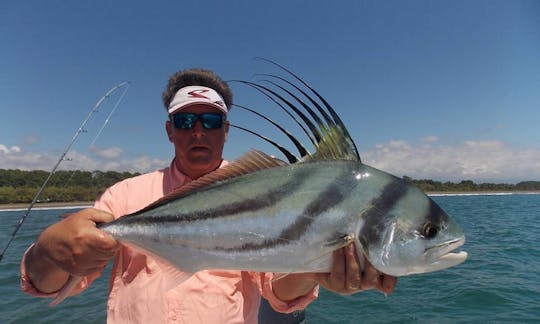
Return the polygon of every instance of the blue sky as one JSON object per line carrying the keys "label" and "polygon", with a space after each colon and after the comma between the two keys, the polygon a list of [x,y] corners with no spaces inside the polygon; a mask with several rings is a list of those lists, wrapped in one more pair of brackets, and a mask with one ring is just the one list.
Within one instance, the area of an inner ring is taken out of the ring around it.
{"label": "blue sky", "polygon": [[[144,172],[168,165],[173,153],[164,131],[165,111],[161,102],[161,94],[169,75],[180,69],[194,67],[211,68],[227,80],[236,79],[253,80],[256,73],[280,73],[273,66],[253,58],[262,57],[274,60],[293,70],[322,94],[341,115],[355,140],[364,162],[400,176],[456,181],[466,179],[477,181],[511,182],[540,179],[540,1],[530,1],[151,1],[21,1],[7,0],[0,5],[0,168],[41,169],[50,170],[91,108],[108,89],[125,80],[133,82],[122,102],[91,149],[89,145],[110,108],[105,105],[76,143],[61,168],[128,170]],[[251,148],[259,148],[273,153],[270,147],[251,136],[232,129],[226,146],[225,157],[232,160]],[[251,89],[238,84],[232,84],[236,102],[279,117],[272,104]],[[267,136],[280,138],[276,131],[234,108],[229,117],[235,123],[264,131]]]}

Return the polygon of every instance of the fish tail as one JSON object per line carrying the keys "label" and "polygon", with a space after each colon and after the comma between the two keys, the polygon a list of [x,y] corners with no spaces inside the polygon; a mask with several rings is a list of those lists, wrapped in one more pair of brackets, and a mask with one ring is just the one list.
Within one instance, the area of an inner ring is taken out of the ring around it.
{"label": "fish tail", "polygon": [[71,275],[65,285],[63,286],[54,299],[48,306],[53,307],[57,305],[67,298],[70,294],[73,289],[79,284],[83,277]]}

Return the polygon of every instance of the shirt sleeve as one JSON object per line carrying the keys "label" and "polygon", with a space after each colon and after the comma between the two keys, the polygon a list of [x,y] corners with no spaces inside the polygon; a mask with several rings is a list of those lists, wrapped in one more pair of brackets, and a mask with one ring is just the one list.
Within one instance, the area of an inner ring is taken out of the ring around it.
{"label": "shirt sleeve", "polygon": [[261,295],[267,300],[274,310],[283,313],[291,313],[297,310],[301,310],[306,308],[310,303],[318,297],[319,287],[318,285],[313,289],[305,295],[290,301],[284,301],[278,298],[273,291],[272,285],[272,281],[274,277],[274,273],[256,273],[258,283],[261,290]]}
{"label": "shirt sleeve", "polygon": [[119,187],[125,187],[125,183],[118,183],[112,187],[108,188],[94,204],[94,208],[113,214],[115,218],[117,218],[125,213],[125,208],[121,208],[126,204],[113,203],[121,199],[113,199],[113,197],[121,197],[127,195],[117,194],[114,192],[121,191],[125,192],[124,188]]}

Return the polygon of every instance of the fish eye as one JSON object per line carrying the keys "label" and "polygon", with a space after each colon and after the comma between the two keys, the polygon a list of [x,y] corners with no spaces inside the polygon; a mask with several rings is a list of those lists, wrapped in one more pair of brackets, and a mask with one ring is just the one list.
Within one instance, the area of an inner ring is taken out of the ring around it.
{"label": "fish eye", "polygon": [[423,232],[423,236],[429,239],[433,238],[437,235],[438,231],[438,228],[432,224],[431,223],[427,223],[424,225]]}

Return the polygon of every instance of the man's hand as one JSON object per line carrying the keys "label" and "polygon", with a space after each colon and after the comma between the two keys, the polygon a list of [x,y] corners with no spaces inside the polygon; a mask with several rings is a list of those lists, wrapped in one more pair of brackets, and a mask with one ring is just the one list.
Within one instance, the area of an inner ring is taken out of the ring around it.
{"label": "man's hand", "polygon": [[372,289],[376,289],[386,294],[391,294],[397,283],[397,278],[393,276],[382,274],[377,270],[364,258],[364,264],[365,268],[361,272],[361,264],[359,261],[354,244],[350,244],[344,248],[334,251],[332,269],[330,273],[319,273],[317,277],[319,284],[331,291],[342,294],[349,295],[358,292]]}
{"label": "man's hand", "polygon": [[97,223],[113,221],[114,217],[110,214],[93,208],[89,208],[73,214],[61,221],[50,226],[41,233],[32,249],[28,252],[25,265],[29,276],[36,288],[44,292],[52,292],[61,288],[70,274],[81,276],[87,275],[101,271],[106,265],[109,259],[113,257],[120,245],[113,237],[96,228]]}

